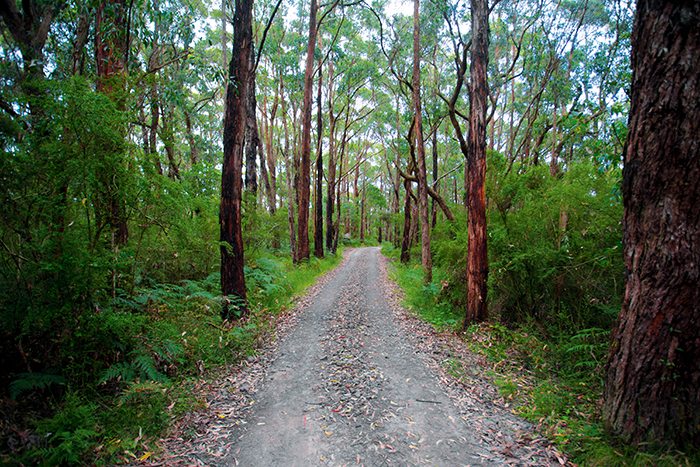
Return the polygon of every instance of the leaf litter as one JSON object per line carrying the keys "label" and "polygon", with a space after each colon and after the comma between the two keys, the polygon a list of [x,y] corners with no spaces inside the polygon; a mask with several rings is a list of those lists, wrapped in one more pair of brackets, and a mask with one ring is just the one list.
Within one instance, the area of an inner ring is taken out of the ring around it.
{"label": "leaf litter", "polygon": [[[570,465],[567,458],[537,433],[535,427],[511,413],[486,375],[487,361],[469,351],[456,335],[437,331],[401,307],[401,291],[387,276],[387,261],[375,248],[348,250],[342,264],[319,280],[291,311],[277,318],[275,335],[265,342],[257,355],[227,368],[220,377],[198,382],[194,391],[206,400],[204,408],[187,414],[175,423],[168,437],[160,441],[162,452],[135,463],[151,465],[294,465],[294,445],[307,443],[306,450],[295,454],[308,465]],[[305,379],[300,380],[295,358],[287,348],[297,340],[311,338],[316,346],[314,362],[307,362]],[[267,459],[265,451],[277,430],[298,431],[299,444],[294,433],[288,434],[287,451]],[[280,385],[298,385],[307,395],[296,407],[277,400]],[[455,378],[444,369],[447,359],[457,359],[466,370],[467,378]],[[291,427],[276,427],[278,417],[293,417],[297,424]],[[325,307],[317,304],[326,296]]]}

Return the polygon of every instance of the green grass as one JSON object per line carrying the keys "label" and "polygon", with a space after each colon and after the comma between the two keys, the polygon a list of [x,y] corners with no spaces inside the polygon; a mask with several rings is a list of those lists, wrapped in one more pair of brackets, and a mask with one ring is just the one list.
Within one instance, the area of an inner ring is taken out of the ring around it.
{"label": "green grass", "polygon": [[[404,305],[423,319],[439,329],[448,329],[456,327],[461,322],[462,316],[448,304],[440,301],[440,295],[443,277],[440,270],[434,270],[433,282],[428,285],[424,284],[423,277],[423,270],[419,264],[401,265],[390,269],[389,274],[392,279],[397,282],[404,292],[405,296]],[[398,251],[385,243],[382,249],[382,253],[395,260],[394,264],[398,264]]]}
{"label": "green grass", "polygon": [[[667,466],[700,465],[700,452],[683,452],[645,447],[645,451],[618,443],[605,432],[600,414],[603,379],[603,368],[609,341],[609,332],[598,328],[582,329],[572,335],[552,335],[544,332],[541,324],[529,321],[513,330],[495,322],[470,326],[462,338],[472,351],[485,356],[491,367],[486,370],[503,398],[509,402],[514,412],[536,425],[542,433],[579,465],[594,466]],[[421,266],[414,263],[403,265],[398,262],[399,251],[385,244],[382,253],[394,260],[390,274],[403,290],[407,307],[439,330],[451,329],[457,331],[462,318],[462,310],[453,309],[439,293],[444,272],[435,267],[433,284],[423,285]],[[453,357],[445,361],[445,370],[455,378],[468,381],[469,375],[462,362]]]}

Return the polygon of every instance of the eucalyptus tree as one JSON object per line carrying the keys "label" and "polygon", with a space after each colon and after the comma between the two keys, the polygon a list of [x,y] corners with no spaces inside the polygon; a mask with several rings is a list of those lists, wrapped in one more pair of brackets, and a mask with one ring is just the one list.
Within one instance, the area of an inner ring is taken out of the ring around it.
{"label": "eucalyptus tree", "polygon": [[414,131],[417,156],[416,170],[418,185],[418,202],[421,227],[421,259],[424,272],[424,281],[427,285],[432,282],[432,258],[430,248],[430,235],[431,225],[428,211],[427,190],[426,157],[423,130],[423,121],[421,99],[421,80],[420,76],[421,60],[420,29],[420,0],[414,0],[413,29],[413,59],[412,82],[412,96],[414,115]]}
{"label": "eucalyptus tree", "polygon": [[700,31],[700,4],[691,1],[672,3],[650,0],[642,0],[638,4],[632,41],[632,104],[629,135],[625,147],[623,180],[624,206],[624,255],[627,274],[624,299],[608,362],[603,407],[604,419],[612,432],[635,444],[652,442],[691,447],[700,444],[700,340],[700,288],[700,217],[696,206],[700,196],[700,149],[697,138],[700,133]]}
{"label": "eucalyptus tree", "polygon": [[247,312],[242,229],[242,179],[245,132],[248,107],[246,103],[248,87],[252,77],[253,68],[250,63],[252,43],[252,0],[236,0],[234,15],[234,31],[233,44],[226,95],[226,106],[224,122],[224,159],[222,167],[222,182],[220,212],[221,289],[224,300],[222,311],[222,319],[245,316]]}

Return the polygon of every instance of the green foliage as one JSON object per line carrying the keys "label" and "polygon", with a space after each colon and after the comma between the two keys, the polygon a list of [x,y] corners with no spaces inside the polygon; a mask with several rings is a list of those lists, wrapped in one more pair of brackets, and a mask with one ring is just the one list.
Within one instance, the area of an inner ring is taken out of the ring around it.
{"label": "green foliage", "polygon": [[423,279],[423,271],[419,264],[405,267],[391,269],[391,276],[402,288],[405,292],[406,296],[405,304],[422,318],[438,328],[453,328],[460,322],[461,314],[448,303],[439,301],[442,271],[435,271],[434,280],[431,284],[425,285]]}
{"label": "green foliage", "polygon": [[[618,313],[623,283],[623,267],[621,255],[621,226],[622,206],[618,188],[620,173],[616,170],[601,171],[589,163],[575,163],[560,177],[551,177],[548,167],[540,166],[522,168],[516,165],[509,171],[506,161],[497,153],[490,153],[487,178],[489,270],[489,305],[491,314],[505,323],[521,323],[534,320],[551,329],[552,333],[571,332],[585,328],[605,328],[610,326]],[[455,223],[444,223],[436,228],[433,241],[435,266],[446,273],[440,299],[451,303],[454,308],[464,308],[466,301],[464,282],[466,266],[466,215],[463,210],[457,210]]]}
{"label": "green foliage", "polygon": [[582,329],[572,336],[544,340],[537,330],[528,325],[512,329],[494,323],[469,326],[464,339],[472,350],[486,356],[492,366],[491,373],[502,396],[514,403],[516,413],[538,425],[545,435],[570,456],[572,461],[580,465],[607,466],[695,465],[700,459],[700,453],[657,450],[640,451],[631,447],[619,445],[605,433],[600,414],[599,403],[602,390],[602,363],[608,347],[609,332],[601,329]]}
{"label": "green foliage", "polygon": [[97,406],[86,402],[74,393],[69,393],[62,407],[50,418],[42,420],[37,424],[37,430],[46,440],[45,445],[37,448],[28,453],[28,457],[34,462],[44,465],[76,465],[84,463],[86,459],[90,459],[90,451],[95,448],[99,434],[96,414]]}
{"label": "green foliage", "polygon": [[53,374],[37,373],[22,373],[15,375],[15,379],[9,384],[9,394],[12,399],[16,399],[24,393],[31,391],[47,389],[53,386],[65,386],[66,380],[62,376]]}

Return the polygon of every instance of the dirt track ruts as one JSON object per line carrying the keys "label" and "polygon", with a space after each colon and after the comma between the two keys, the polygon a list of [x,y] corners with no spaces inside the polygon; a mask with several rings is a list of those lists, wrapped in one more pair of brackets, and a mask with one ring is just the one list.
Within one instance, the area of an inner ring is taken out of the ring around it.
{"label": "dirt track ruts", "polygon": [[352,465],[548,465],[563,462],[562,458],[536,436],[529,425],[477,393],[491,390],[490,384],[481,380],[472,387],[461,383],[446,385],[440,383],[440,366],[431,354],[444,350],[426,350],[425,340],[433,340],[433,331],[417,320],[407,325],[409,319],[397,312],[378,248],[358,248],[348,252],[343,262],[298,309],[295,320],[273,351],[256,366],[255,388],[241,382],[242,374],[231,377],[226,396],[217,402],[216,411],[228,413],[229,424],[207,429],[198,436],[200,449],[191,449],[186,457],[199,464],[261,466]]}

